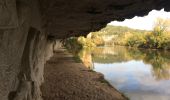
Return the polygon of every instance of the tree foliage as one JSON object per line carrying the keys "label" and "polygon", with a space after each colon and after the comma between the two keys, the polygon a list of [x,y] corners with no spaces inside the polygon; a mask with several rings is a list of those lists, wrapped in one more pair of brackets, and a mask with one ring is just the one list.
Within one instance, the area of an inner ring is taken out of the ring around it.
{"label": "tree foliage", "polygon": [[[128,33],[123,33],[116,39],[115,44],[120,45],[125,45],[135,47],[145,48],[162,49],[170,49],[170,30],[169,32],[170,26],[170,19],[164,19],[158,18],[155,22],[153,29],[153,30],[149,32],[145,31],[144,33],[131,33],[131,35],[127,37],[123,37],[122,34],[126,34]],[[128,34],[130,34],[129,32]]]}
{"label": "tree foliage", "polygon": [[[78,38],[72,38],[71,39],[68,44],[74,45],[70,43],[73,42],[75,43],[77,41],[77,45],[79,46],[80,45],[83,47],[87,47],[104,46],[107,42],[107,44],[112,45],[112,44],[119,45],[127,46],[144,48],[163,49],[170,49],[170,19],[164,19],[158,18],[155,22],[152,31],[138,30],[132,29],[127,27],[117,26],[113,26],[109,25],[106,27],[97,32],[91,32],[89,36],[86,38],[82,36]],[[114,38],[109,39],[109,41],[106,39],[112,37]],[[76,40],[74,39],[78,39]]]}

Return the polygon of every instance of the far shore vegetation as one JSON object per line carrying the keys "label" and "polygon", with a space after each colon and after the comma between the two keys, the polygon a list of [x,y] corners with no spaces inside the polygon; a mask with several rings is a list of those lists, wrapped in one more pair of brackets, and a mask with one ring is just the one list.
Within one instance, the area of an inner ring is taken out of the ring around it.
{"label": "far shore vegetation", "polygon": [[117,26],[113,26],[109,25],[97,32],[92,32],[87,35],[87,37],[79,36],[81,37],[72,37],[66,40],[66,44],[65,42],[67,48],[71,48],[75,50],[78,50],[82,48],[92,48],[98,46],[111,46],[116,45],[133,47],[138,48],[157,49],[159,49],[170,50],[170,19],[167,19],[157,18],[153,26],[153,29],[150,31],[143,30],[133,29],[127,27]]}

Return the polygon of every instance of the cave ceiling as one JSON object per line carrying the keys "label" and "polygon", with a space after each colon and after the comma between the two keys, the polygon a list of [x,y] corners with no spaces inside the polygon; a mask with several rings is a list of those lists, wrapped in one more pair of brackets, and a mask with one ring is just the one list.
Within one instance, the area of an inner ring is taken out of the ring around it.
{"label": "cave ceiling", "polygon": [[170,11],[170,0],[40,0],[40,7],[41,13],[43,17],[43,26],[47,31],[51,37],[59,38],[59,39],[68,37],[72,36],[76,36],[85,35],[92,31],[96,31],[99,30],[104,27],[111,21],[118,20],[118,21],[122,21],[126,19],[130,19],[134,17],[135,16],[144,16],[148,14],[151,10],[159,10],[163,8],[166,10],[164,11]]}

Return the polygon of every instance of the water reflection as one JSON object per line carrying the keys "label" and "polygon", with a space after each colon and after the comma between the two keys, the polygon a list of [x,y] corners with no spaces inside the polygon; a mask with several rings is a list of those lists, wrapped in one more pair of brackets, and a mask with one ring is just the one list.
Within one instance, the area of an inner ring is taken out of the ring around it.
{"label": "water reflection", "polygon": [[99,72],[103,73],[106,79],[114,86],[119,90],[123,92],[129,96],[131,100],[170,100],[170,52],[166,51],[150,50],[139,49],[120,47],[107,47],[103,48],[96,48],[93,50],[82,50],[79,54],[83,62],[87,67],[96,71]]}

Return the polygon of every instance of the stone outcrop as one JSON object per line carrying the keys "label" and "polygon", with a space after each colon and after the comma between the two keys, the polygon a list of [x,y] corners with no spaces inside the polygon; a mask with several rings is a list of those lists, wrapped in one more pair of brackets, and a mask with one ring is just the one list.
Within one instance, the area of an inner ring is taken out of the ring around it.
{"label": "stone outcrop", "polygon": [[122,21],[127,18],[132,18],[135,16],[143,16],[148,14],[151,10],[155,9],[159,10],[163,8],[165,8],[165,12],[170,10],[169,4],[170,6],[170,1],[166,0],[80,0],[82,1],[76,0],[41,0],[40,5],[41,10],[42,12],[43,20],[45,24],[44,27],[47,29],[51,36],[55,36],[56,38],[60,38],[74,36],[79,36],[80,34],[85,35],[91,31],[95,31],[100,29],[105,26],[105,25],[111,21],[116,20]]}
{"label": "stone outcrop", "polygon": [[[170,0],[80,0],[17,0],[0,0],[0,94],[1,100],[42,100],[41,95],[40,86],[43,81],[43,67],[47,59],[52,55],[53,49],[60,45],[58,41],[56,44],[53,39],[61,39],[73,36],[85,35],[91,31],[96,31],[102,28],[109,22],[114,20],[118,20],[122,21],[126,18],[131,18],[135,16],[143,16],[153,9],[160,9],[164,8],[166,11],[170,11]],[[57,46],[54,46],[55,43]]]}
{"label": "stone outcrop", "polygon": [[53,44],[54,43],[48,40],[47,39],[47,34],[41,27],[41,19],[40,12],[38,8],[38,2],[31,0],[33,1],[23,0],[0,0],[0,94],[1,100],[41,100],[41,97],[40,86],[43,81],[43,67],[46,60],[47,51],[48,51],[48,56],[50,51],[49,45]]}

